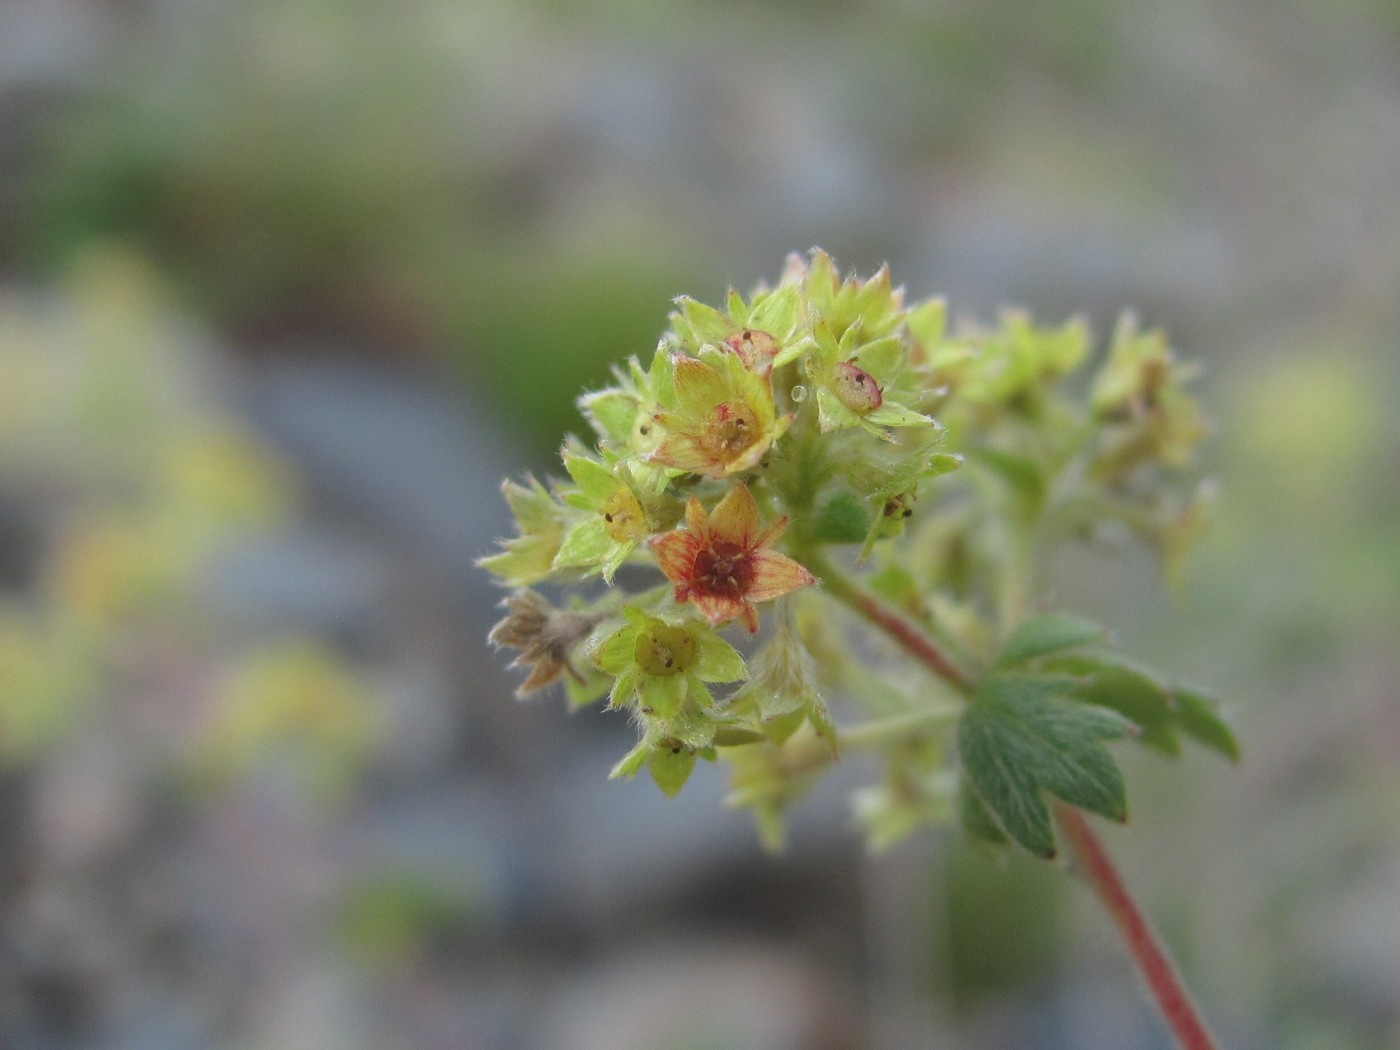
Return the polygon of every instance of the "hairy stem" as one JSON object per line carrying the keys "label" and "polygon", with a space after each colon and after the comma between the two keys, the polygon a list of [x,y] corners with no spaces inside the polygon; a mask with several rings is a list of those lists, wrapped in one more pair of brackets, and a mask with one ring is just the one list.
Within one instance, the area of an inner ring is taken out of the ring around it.
{"label": "hairy stem", "polygon": [[1130,894],[1104,846],[1082,813],[1068,804],[1056,801],[1055,815],[1078,867],[1113,920],[1160,1010],[1182,1050],[1214,1050],[1215,1044],[1163,947]]}
{"label": "hairy stem", "polygon": [[802,559],[820,580],[824,591],[841,601],[868,621],[881,629],[904,650],[924,664],[938,677],[966,696],[972,692],[975,682],[971,675],[961,669],[925,631],[857,584],[820,556],[806,554]]}

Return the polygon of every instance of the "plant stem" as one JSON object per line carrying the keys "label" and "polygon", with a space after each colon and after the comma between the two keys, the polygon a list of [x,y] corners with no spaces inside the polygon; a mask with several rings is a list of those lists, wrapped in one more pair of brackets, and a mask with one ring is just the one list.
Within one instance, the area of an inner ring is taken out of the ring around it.
{"label": "plant stem", "polygon": [[1071,805],[1056,800],[1054,806],[1056,818],[1079,868],[1110,915],[1182,1050],[1214,1050],[1215,1044],[1164,949],[1128,890],[1101,841],[1082,813]]}
{"label": "plant stem", "polygon": [[876,746],[934,726],[955,722],[961,712],[961,705],[947,707],[937,707],[927,710],[919,710],[879,720],[870,721],[846,727],[837,727],[837,737],[843,747]]}
{"label": "plant stem", "polygon": [[954,663],[926,632],[857,584],[820,556],[806,553],[802,560],[820,580],[824,590],[851,608],[868,621],[881,629],[907,652],[926,665],[935,675],[965,695],[970,695],[975,685],[974,679]]}
{"label": "plant stem", "polygon": [[[1071,805],[1054,800],[1054,810],[1065,839],[1082,872],[1114,922],[1162,1014],[1182,1050],[1215,1050],[1215,1045],[1166,952],[1128,890],[1107,851],[1081,812]],[[968,697],[974,691],[975,680],[950,660],[935,641],[922,630],[813,552],[803,552],[805,562],[821,580],[825,591],[840,600],[880,629],[941,679]],[[864,730],[874,736],[897,726],[897,720],[853,728],[857,741]],[[929,716],[920,711],[917,722]]]}

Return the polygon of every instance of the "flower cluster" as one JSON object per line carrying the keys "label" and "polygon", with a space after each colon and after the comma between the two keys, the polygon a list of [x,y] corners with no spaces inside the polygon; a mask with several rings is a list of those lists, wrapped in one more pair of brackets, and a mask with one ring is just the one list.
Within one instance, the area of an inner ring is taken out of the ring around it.
{"label": "flower cluster", "polygon": [[[562,452],[565,479],[505,484],[519,532],[482,564],[515,591],[491,640],[522,651],[516,662],[532,669],[520,692],[561,680],[576,704],[603,698],[637,720],[640,742],[614,766],[613,776],[630,776],[645,766],[667,794],[680,789],[699,758],[733,763],[736,802],[753,807],[770,842],[778,837],[780,810],[844,742],[875,739],[887,755],[892,788],[864,792],[859,809],[879,842],[943,810],[958,784],[943,759],[959,706],[906,687],[907,665],[868,666],[869,643],[821,607],[832,599],[853,609],[917,658],[921,645],[946,649],[934,662],[963,703],[995,662],[1008,633],[1031,613],[1024,552],[1125,521],[1168,556],[1180,549],[1193,502],[1163,498],[1164,475],[1183,467],[1202,428],[1182,385],[1189,378],[1160,337],[1123,325],[1084,405],[1065,392],[1089,353],[1089,334],[1079,321],[1046,330],[1013,313],[992,329],[948,328],[941,299],[908,307],[884,269],[867,279],[841,276],[827,254],[791,258],[778,284],[712,307],[682,296],[650,361],[633,358],[615,370],[613,385],[580,398],[596,447],[570,438]],[[918,727],[890,747],[878,733],[837,730],[825,696],[848,697],[875,717]],[[608,587],[559,610],[530,588],[545,581],[576,586],[596,574]],[[858,583],[843,560],[868,570]]]}

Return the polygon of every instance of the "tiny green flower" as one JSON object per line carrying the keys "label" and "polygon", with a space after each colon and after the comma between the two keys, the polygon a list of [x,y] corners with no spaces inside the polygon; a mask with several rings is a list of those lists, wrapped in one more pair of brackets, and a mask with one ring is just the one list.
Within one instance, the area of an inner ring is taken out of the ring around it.
{"label": "tiny green flower", "polygon": [[479,560],[477,564],[491,572],[511,586],[522,586],[538,582],[548,577],[553,570],[556,556],[564,539],[566,526],[562,508],[549,491],[534,478],[527,478],[527,486],[508,480],[502,484],[502,492],[516,519],[519,536],[501,541],[502,551]]}
{"label": "tiny green flower", "polygon": [[610,584],[616,571],[643,540],[656,531],[670,527],[680,518],[680,502],[664,493],[667,480],[661,472],[623,461],[608,464],[588,457],[575,447],[566,446],[561,458],[576,488],[562,492],[566,503],[586,513],[570,527],[553,561],[556,569],[583,569],[586,576],[599,571]]}
{"label": "tiny green flower", "polygon": [[917,396],[912,389],[905,391],[909,369],[908,352],[904,340],[896,334],[862,344],[858,342],[859,328],[851,325],[839,341],[830,325],[822,321],[813,328],[812,350],[804,357],[804,368],[815,389],[819,428],[824,432],[859,427],[885,440],[891,440],[885,427],[932,427],[935,421],[897,400],[901,396]]}
{"label": "tiny green flower", "polygon": [[676,621],[666,620],[631,606],[624,608],[625,624],[599,642],[590,655],[596,667],[615,678],[609,706],[618,707],[634,702],[641,715],[662,723],[675,719],[687,702],[702,714],[714,706],[706,683],[734,682],[746,676],[745,664],[740,654],[703,621],[693,619]]}

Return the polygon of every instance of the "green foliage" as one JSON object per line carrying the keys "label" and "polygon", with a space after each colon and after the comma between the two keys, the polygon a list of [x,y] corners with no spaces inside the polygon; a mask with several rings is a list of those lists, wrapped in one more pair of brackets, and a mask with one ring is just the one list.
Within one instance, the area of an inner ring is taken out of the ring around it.
{"label": "green foliage", "polygon": [[970,702],[958,728],[958,750],[965,774],[981,800],[1011,838],[1035,854],[1051,859],[1057,853],[1051,817],[1044,795],[1048,793],[1072,804],[1122,822],[1127,818],[1126,790],[1121,773],[1102,743],[1125,735],[1129,723],[1111,713],[1071,701],[1069,694],[1074,682],[1066,678],[993,674],[984,680]]}
{"label": "green foliage", "polygon": [[[867,279],[840,276],[828,255],[791,259],[778,284],[712,306],[682,296],[652,359],[632,358],[579,404],[597,439],[596,453],[571,440],[563,452],[566,481],[506,485],[519,533],[482,564],[512,587],[600,575],[617,589],[557,610],[531,591],[517,590],[492,640],[520,649],[530,670],[523,693],[563,678],[573,703],[604,694],[638,724],[638,744],[615,764],[611,776],[628,779],[644,769],[668,796],[682,789],[699,758],[731,767],[731,803],[752,809],[765,844],[783,841],[782,814],[845,747],[876,751],[884,776],[855,794],[855,812],[873,849],[888,848],[918,828],[959,818],[969,837],[992,846],[1013,842],[1042,858],[1056,854],[1051,799],[1119,820],[1128,814],[1124,780],[1106,744],[1124,737],[1175,756],[1183,736],[1235,760],[1239,748],[1213,702],[1108,649],[1106,628],[1066,611],[1035,612],[1043,561],[1104,525],[1129,525],[1171,573],[1201,526],[1194,480],[1184,472],[1203,427],[1185,385],[1194,371],[1176,361],[1164,337],[1125,320],[1096,369],[1088,328],[1079,320],[1045,328],[1012,311],[991,328],[949,327],[941,299],[907,307],[884,269]],[[774,629],[745,643],[720,637],[738,623],[757,636],[761,612]],[[835,607],[844,605],[884,635],[869,639]],[[864,721],[838,723],[831,702],[863,712]],[[665,583],[638,593],[648,567]]]}

